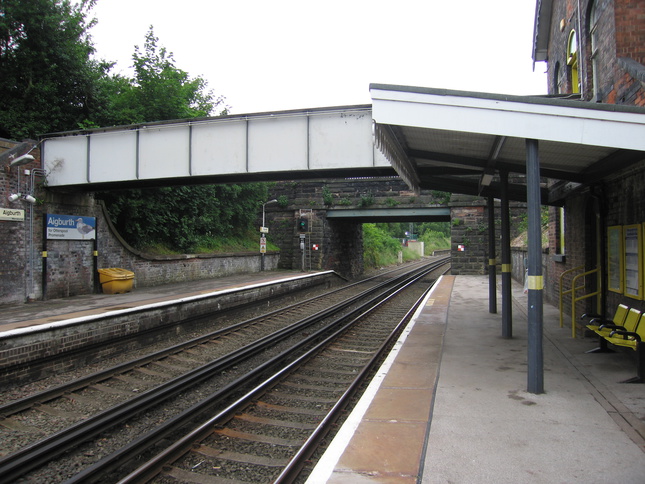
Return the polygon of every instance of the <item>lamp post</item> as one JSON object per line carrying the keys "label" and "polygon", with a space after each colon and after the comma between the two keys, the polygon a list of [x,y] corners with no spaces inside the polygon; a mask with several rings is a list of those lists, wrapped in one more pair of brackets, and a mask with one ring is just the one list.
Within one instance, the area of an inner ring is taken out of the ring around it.
{"label": "lamp post", "polygon": [[265,234],[268,233],[268,229],[265,225],[265,205],[279,201],[277,199],[273,199],[262,204],[262,225],[260,228],[261,237],[260,238],[261,265],[261,271],[265,271],[265,263],[266,241]]}

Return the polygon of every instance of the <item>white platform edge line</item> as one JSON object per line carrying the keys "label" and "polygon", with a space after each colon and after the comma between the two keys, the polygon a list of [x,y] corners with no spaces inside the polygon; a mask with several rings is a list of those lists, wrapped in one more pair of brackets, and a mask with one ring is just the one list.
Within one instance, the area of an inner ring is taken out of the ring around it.
{"label": "white platform edge line", "polygon": [[322,484],[326,483],[335,469],[338,462],[347,447],[364,416],[397,356],[405,341],[412,330],[419,316],[444,276],[440,276],[436,283],[426,296],[395,344],[393,348],[353,410],[345,421],[325,452],[318,462],[309,476],[305,484]]}
{"label": "white platform edge line", "polygon": [[130,308],[108,311],[104,313],[85,316],[57,321],[53,323],[43,324],[21,328],[0,332],[0,339],[19,335],[39,332],[76,324],[97,320],[104,319],[108,316],[117,316],[146,310],[162,308],[166,306],[200,300],[212,297],[216,295],[221,295],[238,291],[242,289],[246,290],[280,283],[288,281],[303,279],[322,275],[335,272],[330,270],[316,273],[284,278],[273,281],[259,283],[248,285],[241,285],[225,289],[213,291],[208,293],[138,306]]}

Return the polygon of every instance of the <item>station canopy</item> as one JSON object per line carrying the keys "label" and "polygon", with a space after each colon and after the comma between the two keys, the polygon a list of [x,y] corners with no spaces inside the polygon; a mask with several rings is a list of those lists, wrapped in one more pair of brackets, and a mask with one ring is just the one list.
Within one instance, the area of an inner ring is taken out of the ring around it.
{"label": "station canopy", "polygon": [[495,175],[502,171],[508,172],[511,182],[508,189],[509,199],[526,200],[526,187],[521,180],[526,172],[526,139],[538,140],[539,146],[540,175],[552,181],[542,184],[542,204],[560,205],[568,194],[611,176],[617,172],[645,159],[645,108],[592,103],[547,96],[517,96],[391,85],[370,84],[375,143],[411,188],[438,190],[473,195],[500,197],[500,181]]}

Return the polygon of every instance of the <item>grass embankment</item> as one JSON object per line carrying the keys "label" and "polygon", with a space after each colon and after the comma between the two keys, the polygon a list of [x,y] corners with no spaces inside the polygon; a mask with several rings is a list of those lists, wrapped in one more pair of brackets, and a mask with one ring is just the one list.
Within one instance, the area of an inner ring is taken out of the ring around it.
{"label": "grass embankment", "polygon": [[[375,224],[363,224],[364,265],[366,269],[370,269],[393,265],[398,263],[398,253],[402,252],[404,262],[412,260],[420,259],[421,256],[416,252],[406,247],[403,247],[400,240],[391,236]],[[439,233],[427,233],[419,239],[424,243],[424,255],[429,255],[435,250],[450,248],[450,240]]]}
{"label": "grass embankment", "polygon": [[[193,249],[190,253],[197,254],[222,253],[253,252],[259,252],[260,235],[256,234],[249,234],[241,236],[210,238],[204,237]],[[180,252],[174,251],[161,244],[149,245],[140,250],[144,252],[153,255],[163,255],[167,256],[180,255]],[[279,247],[267,240],[267,251],[279,250]]]}

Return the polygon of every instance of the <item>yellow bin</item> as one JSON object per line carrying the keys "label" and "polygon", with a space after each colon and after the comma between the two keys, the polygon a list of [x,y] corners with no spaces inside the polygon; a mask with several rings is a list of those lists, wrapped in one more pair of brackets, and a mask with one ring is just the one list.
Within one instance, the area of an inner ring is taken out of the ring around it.
{"label": "yellow bin", "polygon": [[100,281],[103,293],[108,294],[115,294],[131,292],[134,278],[134,273],[125,269],[115,268],[107,268],[103,269],[99,269]]}

